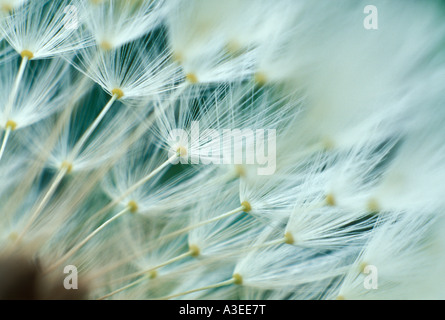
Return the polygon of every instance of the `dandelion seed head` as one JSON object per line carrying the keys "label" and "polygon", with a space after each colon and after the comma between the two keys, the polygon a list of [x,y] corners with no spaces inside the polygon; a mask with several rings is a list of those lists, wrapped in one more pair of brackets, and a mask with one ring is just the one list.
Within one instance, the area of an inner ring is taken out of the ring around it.
{"label": "dandelion seed head", "polygon": [[366,29],[362,4],[352,1],[325,2],[278,0],[251,1],[185,0],[127,1],[117,0],[0,0],[0,296],[20,283],[20,275],[32,276],[40,281],[27,283],[28,293],[37,288],[40,294],[32,298],[65,297],[70,290],[52,291],[53,284],[62,282],[64,266],[76,267],[80,291],[92,299],[435,299],[443,297],[445,251],[443,182],[445,175],[443,86],[445,75],[443,8],[436,0],[425,4],[376,1],[379,29]]}

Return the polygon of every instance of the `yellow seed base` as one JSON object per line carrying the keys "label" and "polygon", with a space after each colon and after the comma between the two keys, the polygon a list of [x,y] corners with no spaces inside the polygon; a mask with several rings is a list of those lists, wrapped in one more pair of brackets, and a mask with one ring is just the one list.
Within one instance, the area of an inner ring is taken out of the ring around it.
{"label": "yellow seed base", "polygon": [[25,57],[29,60],[31,60],[34,56],[34,54],[29,50],[23,50],[20,54],[22,58],[26,58]]}
{"label": "yellow seed base", "polygon": [[117,99],[121,99],[124,95],[124,93],[121,89],[117,88],[116,88],[112,90],[111,93],[114,97],[115,94],[117,97]]}
{"label": "yellow seed base", "polygon": [[284,241],[286,244],[290,244],[290,245],[294,244],[294,238],[290,232],[286,232],[284,236]]}
{"label": "yellow seed base", "polygon": [[336,203],[335,198],[333,194],[328,194],[325,199],[326,205],[331,206],[335,206]]}
{"label": "yellow seed base", "polygon": [[11,129],[9,130],[14,131],[16,129],[17,125],[17,123],[16,122],[12,120],[8,120],[6,123],[5,128],[7,129]]}
{"label": "yellow seed base", "polygon": [[379,213],[380,209],[380,207],[376,199],[370,199],[367,204],[367,209],[369,213],[375,214]]}
{"label": "yellow seed base", "polygon": [[112,49],[113,47],[113,45],[109,42],[105,40],[101,42],[100,41],[99,47],[104,51],[108,51]]}
{"label": "yellow seed base", "polygon": [[133,213],[137,212],[138,208],[138,205],[136,201],[132,200],[130,200],[127,205],[131,213]]}
{"label": "yellow seed base", "polygon": [[198,246],[196,245],[190,245],[189,248],[190,254],[192,257],[196,257],[200,255],[200,250]]}
{"label": "yellow seed base", "polygon": [[267,82],[267,78],[265,74],[261,72],[257,72],[256,74],[255,72],[254,78],[255,84],[259,86],[264,86]]}
{"label": "yellow seed base", "polygon": [[242,208],[243,206],[243,211],[247,213],[251,211],[252,209],[251,204],[247,201],[243,201],[241,204]]}
{"label": "yellow seed base", "polygon": [[148,272],[148,275],[147,275],[149,279],[155,279],[158,275],[158,274],[157,270],[150,270],[152,271]]}
{"label": "yellow seed base", "polygon": [[60,168],[62,169],[66,169],[66,171],[68,174],[72,171],[73,167],[72,163],[68,161],[63,161],[61,164]]}
{"label": "yellow seed base", "polygon": [[232,277],[234,281],[234,284],[238,285],[242,285],[243,281],[243,279],[241,275],[237,273],[234,273]]}
{"label": "yellow seed base", "polygon": [[197,78],[196,74],[192,73],[188,73],[187,75],[186,73],[186,81],[187,81],[192,84],[195,84],[199,82],[198,77]]}

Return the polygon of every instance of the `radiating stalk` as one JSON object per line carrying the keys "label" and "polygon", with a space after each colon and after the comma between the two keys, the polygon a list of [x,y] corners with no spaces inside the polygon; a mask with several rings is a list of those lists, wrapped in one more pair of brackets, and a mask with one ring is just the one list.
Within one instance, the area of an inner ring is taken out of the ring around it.
{"label": "radiating stalk", "polygon": [[27,223],[17,239],[16,243],[20,242],[23,237],[34,222],[37,218],[57,188],[68,170],[68,168],[66,167],[62,167],[51,183],[50,186],[36,208],[31,215],[32,216],[28,219]]}
{"label": "radiating stalk", "polygon": [[[144,177],[142,178],[129,188],[121,195],[116,199],[115,199],[103,208],[90,217],[93,218],[106,212],[111,209],[122,201],[126,197],[149,180],[173,161],[178,155],[175,154],[153,171]],[[178,98],[190,85],[188,82],[184,82],[174,93],[174,94],[159,107],[158,112],[163,112],[173,104]],[[139,126],[136,131],[136,137],[140,137],[144,133],[153,125],[157,113],[154,110],[147,119],[141,122]]]}
{"label": "radiating stalk", "polygon": [[158,299],[159,300],[167,300],[178,297],[186,295],[192,293],[210,289],[218,288],[234,284],[235,284],[237,279],[233,278],[219,283],[190,290],[186,291],[176,294],[163,297]]}
{"label": "radiating stalk", "polygon": [[99,298],[96,300],[103,300],[114,295],[124,291],[131,288],[144,281],[148,279],[145,277],[141,277],[141,278],[129,284],[114,291]]}
{"label": "radiating stalk", "polygon": [[[171,259],[154,267],[132,274],[126,277],[136,277],[145,274],[149,273],[158,269],[162,267],[166,266],[190,256],[193,256],[195,252],[192,248],[189,251]],[[103,300],[111,296],[130,288],[148,279],[146,276],[143,277],[134,281],[130,283],[99,298],[98,300]]]}
{"label": "radiating stalk", "polygon": [[8,117],[9,116],[16,99],[19,87],[26,67],[29,60],[29,57],[25,54],[22,58],[20,66],[18,71],[13,85],[11,89],[7,104],[6,103],[5,109],[5,113]]}
{"label": "radiating stalk", "polygon": [[83,134],[79,140],[76,143],[70,155],[71,158],[75,159],[80,152],[80,151],[83,147],[94,131],[103,119],[110,109],[113,104],[118,98],[118,94],[115,93],[110,99],[104,107],[94,121]]}
{"label": "radiating stalk", "polygon": [[103,223],[92,232],[83,240],[70,250],[61,258],[47,269],[44,273],[48,273],[52,271],[63,263],[72,256],[89,241],[97,234],[109,224],[117,219],[131,210],[131,206],[127,206],[127,207]]}
{"label": "radiating stalk", "polygon": [[130,194],[135,190],[147,182],[151,179],[163,169],[169,165],[174,159],[179,157],[175,154],[155,169],[131,186],[123,193],[117,198],[112,201],[107,205],[101,209],[91,216],[91,218],[95,218],[95,217],[105,213],[112,208],[117,205]]}
{"label": "radiating stalk", "polygon": [[[19,87],[27,64],[29,60],[29,56],[23,54],[19,69],[17,73],[16,77],[10,92],[8,100],[5,106],[4,113],[5,117],[9,117],[16,99]],[[7,121],[13,123],[14,125],[6,124],[5,132],[2,143],[0,151],[0,160],[1,160],[7,144],[11,131],[14,130],[15,123],[12,121]]]}
{"label": "radiating stalk", "polygon": [[4,134],[2,144],[0,150],[0,160],[1,160],[4,153],[5,148],[11,132],[12,130],[13,129],[9,126],[7,126]]}
{"label": "radiating stalk", "polygon": [[[242,211],[246,210],[244,206],[242,206],[213,218],[204,221],[181,229],[168,234],[157,239],[157,242],[166,240],[178,235],[194,229],[208,224],[214,222],[218,221],[231,216],[237,213],[244,212]],[[105,273],[109,272],[122,265],[123,264],[128,262],[147,252],[152,249],[153,249],[153,245],[152,245],[130,256],[129,258],[122,261],[118,264],[107,270]],[[132,274],[119,279],[120,281],[137,276],[139,274]],[[282,241],[284,240],[279,240]]]}
{"label": "radiating stalk", "polygon": [[178,235],[189,231],[202,226],[221,220],[229,217],[237,213],[243,212],[246,209],[243,205],[235,209],[210,219],[202,221],[198,223],[178,230],[168,234],[159,238],[159,240],[166,240],[173,237]]}
{"label": "radiating stalk", "polygon": [[[64,177],[71,169],[70,164],[61,167],[58,172],[55,178],[52,182],[50,187],[32,214],[25,227],[18,239],[20,240],[44,208]],[[73,149],[71,153],[71,157],[75,158],[80,150],[96,128],[100,122],[109,110],[118,97],[117,93],[113,95],[97,117],[93,123],[82,136],[76,144]]]}

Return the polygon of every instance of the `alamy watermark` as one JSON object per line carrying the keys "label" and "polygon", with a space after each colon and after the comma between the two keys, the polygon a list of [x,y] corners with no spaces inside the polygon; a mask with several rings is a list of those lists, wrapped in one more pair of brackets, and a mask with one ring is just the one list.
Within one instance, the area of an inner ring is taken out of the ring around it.
{"label": "alamy watermark", "polygon": [[256,165],[258,175],[273,175],[276,169],[276,129],[252,129],[248,128],[238,129],[209,129],[201,130],[198,121],[193,121],[189,132],[183,129],[172,129],[169,134],[170,145],[169,156],[172,164],[205,164],[228,165]]}
{"label": "alamy watermark", "polygon": [[376,266],[372,265],[365,265],[363,269],[363,273],[367,276],[364,278],[363,285],[365,289],[370,290],[374,290],[378,289],[378,270]]}
{"label": "alamy watermark", "polygon": [[63,284],[64,288],[68,290],[74,289],[78,289],[78,271],[76,266],[72,265],[67,265],[66,267],[65,265],[63,272],[68,275],[64,278]]}
{"label": "alamy watermark", "polygon": [[364,7],[363,13],[367,14],[363,21],[363,25],[365,29],[370,30],[377,30],[378,28],[378,10],[376,6],[372,5],[368,5]]}

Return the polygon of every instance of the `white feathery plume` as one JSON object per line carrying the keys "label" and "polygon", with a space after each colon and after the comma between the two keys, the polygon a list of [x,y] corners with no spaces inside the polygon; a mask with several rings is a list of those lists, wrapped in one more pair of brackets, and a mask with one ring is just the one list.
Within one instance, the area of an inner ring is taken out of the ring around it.
{"label": "white feathery plume", "polygon": [[117,48],[105,51],[97,47],[93,47],[80,50],[77,58],[73,60],[73,65],[83,72],[95,82],[99,84],[110,96],[116,95],[119,100],[125,102],[139,101],[139,103],[151,98],[162,96],[170,92],[177,87],[180,81],[183,77],[180,72],[179,68],[169,60],[170,53],[157,42],[161,41],[159,34],[151,34],[146,37],[129,43]]}
{"label": "white feathery plume", "polygon": [[[246,212],[258,219],[273,226],[279,227],[283,227],[289,218],[291,210],[298,194],[297,191],[299,181],[295,181],[295,177],[288,177],[289,172],[280,171],[271,176],[256,176],[249,179],[243,178],[240,179],[239,195],[240,202],[247,207]],[[303,179],[299,177],[297,179]]]}
{"label": "white feathery plume", "polygon": [[6,145],[12,131],[26,127],[46,118],[55,112],[63,106],[62,104],[71,93],[68,75],[69,68],[61,59],[56,59],[49,61],[43,61],[39,67],[28,68],[27,73],[22,68],[23,64],[20,64],[21,78],[18,82],[15,75],[20,72],[15,59],[10,63],[3,63],[0,67],[0,87],[3,92],[0,102],[0,126],[4,131],[3,140],[0,151],[0,160],[5,152]]}
{"label": "white feathery plume", "polygon": [[0,127],[6,130],[8,121],[14,123],[13,128],[15,130],[31,125],[49,116],[60,109],[70,93],[71,86],[69,80],[69,67],[63,60],[57,59],[39,62],[39,65],[28,68],[23,77],[18,90],[18,94],[14,104],[7,108],[9,94],[18,68],[17,59],[11,62],[0,65],[0,87],[2,91],[0,106]]}
{"label": "white feathery plume", "polygon": [[88,36],[83,29],[81,21],[77,21],[78,28],[73,27],[69,24],[75,22],[68,21],[66,7],[69,6],[79,7],[79,0],[62,0],[58,1],[44,0],[37,1],[28,1],[22,6],[14,10],[10,15],[3,19],[0,25],[0,29],[8,42],[15,50],[18,54],[29,59],[37,59],[48,58],[68,53],[83,48],[91,43]]}
{"label": "white feathery plume", "polygon": [[190,225],[194,227],[189,231],[188,236],[189,247],[195,247],[199,252],[198,258],[204,262],[208,258],[228,261],[240,255],[245,254],[249,245],[252,241],[257,236],[264,226],[245,214],[240,215],[241,210],[234,214],[222,214],[220,213],[236,212],[232,209],[238,207],[236,196],[233,192],[228,192],[227,196],[223,193],[220,200],[223,200],[222,205],[218,205],[216,201],[209,199],[197,204],[194,214],[190,215]]}
{"label": "white feathery plume", "polygon": [[[26,3],[22,6],[15,9],[8,15],[2,18],[0,22],[0,30],[7,41],[22,58],[15,79],[8,95],[8,101],[6,104],[6,115],[8,115],[16,100],[20,84],[29,61],[35,59],[49,58],[60,55],[66,54],[88,44],[88,40],[78,25],[74,28],[69,24],[78,22],[67,21],[66,11],[65,8],[76,3],[76,1],[71,2],[67,1],[57,4],[51,1],[43,0],[41,1],[31,1]],[[0,153],[0,159],[10,132],[15,126],[13,121],[7,125],[7,128]]]}
{"label": "white feathery plume", "polygon": [[[85,104],[100,105],[98,102],[102,102],[104,98],[102,94],[97,94],[80,101],[76,110],[72,112],[64,129],[59,135],[57,142],[51,151],[47,160],[47,166],[54,169],[59,170],[65,166],[69,167],[68,173],[89,170],[96,168],[113,158],[113,154],[120,152],[111,146],[121,145],[130,131],[138,124],[139,118],[127,109],[116,107],[115,111],[104,118],[104,124],[98,127],[94,135],[88,140],[88,144],[82,147],[78,152],[74,152],[79,140],[83,133],[84,127],[79,127],[77,124],[81,118],[86,127],[91,120],[91,110],[86,110],[82,108]],[[45,149],[45,140],[54,128],[54,123],[56,119],[51,119],[40,126],[34,129],[32,133],[26,137],[28,139],[30,148],[38,153]]]}
{"label": "white feathery plume", "polygon": [[255,93],[251,84],[232,87],[231,85],[218,87],[215,91],[204,98],[185,93],[172,105],[168,108],[164,108],[162,103],[155,104],[156,124],[150,129],[158,139],[160,144],[171,154],[183,149],[184,153],[180,160],[181,163],[201,164],[242,165],[273,165],[269,163],[254,163],[262,147],[265,156],[264,148],[268,147],[268,155],[272,155],[276,142],[273,138],[290,130],[294,116],[285,116],[298,105],[298,101],[293,103],[274,99],[266,93]]}
{"label": "white feathery plume", "polygon": [[242,280],[242,286],[255,287],[263,289],[277,289],[292,288],[298,285],[314,283],[318,287],[320,281],[325,281],[330,282],[334,278],[339,276],[345,272],[354,254],[354,250],[349,248],[340,251],[326,252],[301,248],[286,244],[278,244],[280,245],[267,246],[251,251],[244,257],[239,260],[234,271]]}
{"label": "white feathery plume", "polygon": [[295,204],[286,227],[286,232],[292,239],[292,244],[299,245],[304,247],[331,248],[342,246],[362,246],[376,220],[374,214],[378,213],[369,200],[376,181],[381,173],[379,167],[383,166],[385,160],[393,150],[395,142],[388,142],[387,144],[376,147],[372,144],[366,147],[359,146],[347,152],[331,153],[310,158],[312,165],[308,165],[308,172],[301,184],[298,186]]}
{"label": "white feathery plume", "polygon": [[[298,274],[307,271],[311,268],[297,268],[290,260],[301,257],[293,251],[288,260],[278,259],[272,255],[279,252],[282,259],[284,251],[276,250],[272,250],[271,254],[267,260],[267,255],[260,258],[257,262],[252,264],[252,257],[266,253],[268,251],[261,248],[259,251],[255,250],[252,251],[236,265],[235,270],[232,277],[228,277],[224,280],[197,288],[187,290],[164,297],[161,299],[171,299],[206,290],[235,285],[250,286],[260,285],[264,288],[279,288],[294,287],[296,284],[307,283],[338,277],[346,267],[341,265],[350,259],[351,253],[349,252],[338,254],[332,254],[328,257],[312,252],[312,256],[316,256],[316,261],[315,266],[312,265],[313,261],[309,261],[301,262],[307,266],[319,267],[321,261],[330,265],[330,271],[327,275],[323,269],[323,274],[313,275],[304,275]],[[267,230],[266,237],[262,236],[258,242],[264,244],[264,240],[271,233]],[[285,248],[295,249],[295,247],[287,245]],[[247,277],[245,278],[242,274],[236,271],[242,271]],[[274,245],[265,245],[270,248],[274,248]],[[290,275],[293,281],[288,280]],[[304,253],[311,255],[308,251]],[[346,255],[348,258],[345,262]]]}
{"label": "white feathery plume", "polygon": [[186,1],[174,1],[175,5],[169,10],[166,20],[169,42],[174,58],[183,68],[188,80],[193,83],[231,82],[244,79],[253,73],[253,69],[255,58],[254,52],[248,49],[240,54],[231,54],[227,49],[228,42],[224,35],[226,29],[237,15],[242,6],[235,1],[204,1],[200,0]]}
{"label": "white feathery plume", "polygon": [[[25,217],[38,197],[39,193],[38,187],[34,186],[26,195],[26,198],[21,201],[20,206],[15,214],[4,214],[1,221],[2,247],[1,253],[8,253],[13,248],[18,251],[18,248],[14,248],[14,244],[18,241],[19,235],[18,231],[22,225],[23,217]],[[25,250],[31,250],[39,248],[42,243],[42,237],[45,238],[46,234],[52,230],[54,230],[51,225],[49,228],[40,229],[36,229],[35,232],[30,233],[27,235],[31,240],[30,247]]]}
{"label": "white feathery plume", "polygon": [[297,3],[287,0],[269,1],[267,0],[260,3],[253,1],[238,2],[231,4],[231,9],[230,16],[226,15],[224,21],[222,22],[224,27],[219,30],[222,38],[226,41],[227,50],[233,54],[239,54],[245,50],[260,47],[273,39],[283,36],[286,29],[292,27],[291,23],[293,22],[297,13],[301,11],[300,7],[304,7],[304,3]]}
{"label": "white feathery plume", "polygon": [[208,292],[214,291],[211,289],[218,289],[217,291],[223,289],[224,291],[228,289],[231,294],[233,291],[233,279],[231,279],[231,271],[234,267],[230,264],[226,265],[216,264],[203,267],[196,264],[192,272],[182,272],[181,282],[171,289],[169,295],[153,297],[160,300],[181,299],[189,299],[192,297],[207,297]]}
{"label": "white feathery plume", "polygon": [[[56,172],[32,208],[19,236],[19,240],[28,233],[29,229],[35,227],[36,222],[47,216],[49,210],[48,205],[63,180],[74,168],[77,173],[96,167],[106,160],[110,163],[94,173],[100,178],[113,162],[113,158],[122,153],[125,149],[124,145],[120,148],[112,149],[111,146],[116,146],[116,143],[122,143],[125,139],[126,133],[131,129],[134,124],[133,117],[124,117],[124,123],[128,121],[128,125],[122,125],[122,122],[114,122],[115,128],[111,125],[98,133],[86,148],[80,152],[73,152],[70,147],[69,142],[69,126],[66,127],[66,132],[59,137],[61,139],[54,150],[59,153],[55,157],[51,154],[48,164],[56,167]],[[94,175],[89,175],[90,179],[83,183],[84,175],[80,174],[72,183],[76,183],[76,179],[82,183],[78,192],[83,195],[72,201],[81,202],[88,193],[89,188],[96,182]],[[45,137],[45,130],[51,131],[51,125],[47,128],[41,127],[38,136],[28,135],[30,141],[29,146],[38,152],[46,147],[35,137]],[[71,197],[76,195],[75,189],[71,189],[66,201],[69,201]],[[42,215],[42,212],[46,207],[47,211]],[[58,205],[67,205],[63,202]],[[69,209],[64,212],[68,212],[73,209]],[[110,134],[110,131],[116,135]]]}
{"label": "white feathery plume", "polygon": [[138,183],[143,179],[150,176],[169,159],[167,153],[151,142],[149,137],[142,139],[138,144],[116,163],[107,175],[102,183],[103,190],[114,201],[125,207],[131,202],[138,208],[134,210],[139,214],[150,216],[157,216],[161,219],[185,216],[186,209],[197,201],[194,193],[204,186],[211,192],[217,182],[208,179],[208,175],[215,171],[213,167],[205,168],[198,171],[192,168],[178,168],[179,172],[172,177],[168,177],[175,168],[167,166],[142,184]]}
{"label": "white feathery plume", "polygon": [[417,212],[417,214],[439,210],[443,207],[443,192],[436,186],[441,185],[445,175],[444,156],[445,152],[443,138],[443,115],[435,114],[436,119],[429,121],[429,127],[422,131],[413,129],[402,141],[401,145],[396,152],[393,161],[390,163],[375,187],[370,193],[369,198],[376,210],[384,211],[396,211]]}
{"label": "white feathery plume", "polygon": [[443,289],[439,287],[434,275],[439,275],[444,256],[443,251],[443,238],[440,233],[438,226],[443,226],[443,220],[434,215],[429,214],[413,219],[413,215],[399,215],[395,214],[380,220],[371,238],[350,269],[337,293],[337,299],[425,299],[443,297]]}
{"label": "white feathery plume", "polygon": [[[135,257],[130,261],[131,271],[127,271],[127,274],[121,277],[114,278],[109,282],[113,289],[99,299],[105,299],[125,291],[130,291],[139,286],[145,287],[149,290],[152,289],[152,282],[159,279],[161,282],[175,276],[175,269],[179,268],[194,256],[195,251],[191,248],[185,246],[186,242],[184,236],[177,237],[172,241],[163,241],[162,235],[169,227],[165,228],[160,224],[146,220],[146,218],[141,219],[136,216],[131,216],[123,226],[131,226],[132,233],[127,235],[125,239],[124,251],[127,254],[129,250],[135,253]],[[146,251],[147,243],[151,244],[150,249]],[[155,290],[154,295],[159,294]],[[127,279],[127,283],[123,282]]]}
{"label": "white feathery plume", "polygon": [[254,287],[242,286],[239,295],[239,299],[244,300],[323,300],[329,298],[331,295],[333,290],[337,288],[338,284],[341,280],[338,276],[330,281],[321,281],[313,283],[309,283],[298,285],[294,287],[288,287],[277,289],[263,289],[260,287]]}
{"label": "white feathery plume", "polygon": [[[386,26],[385,32],[374,33],[362,28],[349,28],[363,21],[356,21],[356,15],[347,13],[362,11],[361,5],[341,1],[339,5],[328,6],[324,3],[306,3],[301,9],[301,14],[297,17],[295,26],[288,31],[288,39],[284,41],[285,49],[278,45],[266,44],[267,48],[273,51],[267,59],[260,63],[259,72],[265,83],[283,83],[289,87],[290,92],[303,91],[306,106],[303,110],[302,115],[295,125],[300,147],[318,145],[318,149],[337,147],[349,147],[364,137],[377,139],[400,133],[393,130],[402,128],[402,121],[413,107],[404,99],[414,87],[408,79],[417,78],[413,74],[423,73],[416,69],[411,70],[412,60],[421,61],[428,58],[427,54],[434,54],[422,49],[436,47],[440,44],[441,28],[432,29],[430,25],[439,19],[433,11],[433,5],[420,9],[431,15],[432,21],[419,24],[412,32],[418,41],[393,35],[406,31],[406,24],[398,20]],[[391,4],[379,2],[380,10],[397,13],[399,9]],[[417,17],[416,4],[403,13],[407,16]],[[383,45],[388,45],[392,50],[379,50]],[[429,30],[434,30],[432,36]],[[399,50],[402,46],[406,50]]]}
{"label": "white feathery plume", "polygon": [[94,38],[98,46],[105,50],[115,49],[125,44],[141,37],[157,27],[163,19],[168,7],[166,4],[168,1],[161,0],[155,1],[146,1],[140,0],[132,1],[110,0],[88,0],[83,2],[80,8],[86,26]]}
{"label": "white feathery plume", "polygon": [[[163,49],[157,50],[154,45],[147,51],[143,46],[144,41],[140,42],[134,42],[110,51],[104,51],[96,47],[79,50],[79,56],[71,61],[76,68],[97,83],[112,96],[104,106],[94,121],[87,129],[77,143],[73,151],[75,156],[80,151],[106,115],[110,111],[117,100],[128,103],[132,102],[142,103],[147,99],[152,98],[157,95],[162,95],[176,88],[179,77],[178,68],[168,61],[168,53]],[[185,89],[187,85],[183,84],[182,88]],[[170,105],[166,101],[166,106]],[[150,35],[148,39],[153,38]],[[151,106],[150,102],[147,106]]]}

